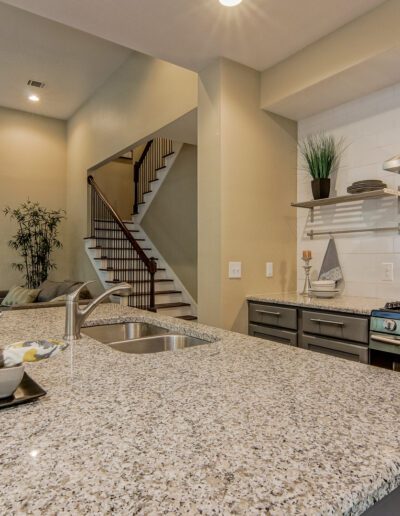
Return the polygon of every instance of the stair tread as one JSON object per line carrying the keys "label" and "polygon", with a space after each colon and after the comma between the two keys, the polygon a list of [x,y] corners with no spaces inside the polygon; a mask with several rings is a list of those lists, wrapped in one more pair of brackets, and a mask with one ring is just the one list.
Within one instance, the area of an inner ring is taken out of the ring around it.
{"label": "stair tread", "polygon": [[[105,283],[112,284],[117,284],[123,281],[133,285],[134,284],[133,281],[125,280],[117,280],[113,279],[115,280],[106,280]],[[139,272],[144,270],[142,269],[130,269],[128,270],[134,272],[132,271]],[[165,271],[165,269],[161,268],[159,269],[156,270],[158,271]],[[143,283],[140,281],[135,281],[135,285],[137,283]]]}
{"label": "stair tread", "polygon": [[[107,246],[94,246],[87,248],[89,249],[100,249],[111,250],[115,250],[119,251],[130,250],[128,249],[121,249],[113,247]],[[146,241],[143,239],[137,239],[135,240],[140,242],[142,241]]]}
{"label": "stair tread", "polygon": [[174,302],[170,303],[155,304],[156,309],[171,308],[175,308],[191,306],[190,303],[178,302],[174,303]]}
{"label": "stair tread", "polygon": [[[155,283],[159,283],[172,282],[175,280],[171,279],[154,279]],[[145,280],[141,281],[138,281],[136,282],[137,284],[150,283],[150,280]]]}
{"label": "stair tread", "polygon": [[[101,231],[113,231],[112,229],[108,228],[103,228],[95,227],[94,230]],[[139,232],[139,230],[131,229],[128,230],[131,232]],[[95,238],[93,237],[86,237],[89,238]],[[132,224],[134,224],[133,222]]]}
{"label": "stair tread", "polygon": [[[100,271],[107,272],[120,272],[129,271],[132,269],[130,268],[99,268]],[[130,260],[138,261],[142,261],[141,260],[140,258],[134,258]],[[158,260],[158,258],[155,258],[155,260]],[[159,268],[158,270],[160,270]]]}
{"label": "stair tread", "polygon": [[[95,258],[93,259],[96,260],[107,260],[122,261],[126,261],[134,258],[116,258],[104,256],[101,257]],[[143,251],[151,251],[151,248],[142,248]]]}
{"label": "stair tread", "polygon": [[157,171],[167,168],[165,164],[164,166],[158,167],[154,170]]}
{"label": "stair tread", "polygon": [[197,316],[189,315],[186,315],[182,316],[177,316],[176,318],[189,321],[193,321],[198,320]]}
{"label": "stair tread", "polygon": [[[102,219],[94,219],[95,222],[107,223],[111,223],[115,224],[115,222],[114,220]],[[131,220],[123,220],[122,222],[125,224],[133,224],[135,223]]]}
{"label": "stair tread", "polygon": [[[164,291],[155,291],[155,295],[160,295],[177,294],[181,294],[182,292],[183,291],[175,290],[166,290]],[[142,295],[138,293],[139,294],[132,294],[135,295]]]}
{"label": "stair tread", "polygon": [[170,151],[172,152],[163,155],[162,157],[165,158],[170,156],[176,153],[174,151]]}
{"label": "stair tread", "polygon": [[[126,238],[110,237],[90,237],[97,240],[105,240],[118,241],[122,241],[127,240]],[[135,238],[136,241],[145,241],[145,239],[139,238]]]}

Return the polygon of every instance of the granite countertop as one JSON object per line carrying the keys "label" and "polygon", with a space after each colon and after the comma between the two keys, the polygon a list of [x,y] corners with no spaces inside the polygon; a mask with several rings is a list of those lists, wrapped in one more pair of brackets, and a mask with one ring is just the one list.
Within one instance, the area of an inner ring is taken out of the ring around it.
{"label": "granite countertop", "polygon": [[248,301],[252,301],[296,306],[342,312],[365,315],[370,315],[372,310],[382,308],[388,300],[377,298],[348,296],[342,295],[331,299],[327,299],[311,297],[307,297],[300,294],[291,292],[293,293],[275,293],[246,296]]}
{"label": "granite countertop", "polygon": [[[219,341],[186,350],[148,355],[132,355],[121,353],[86,337],[52,359],[27,366],[28,373],[48,391],[38,402],[0,411],[0,475],[1,481],[0,514],[185,514],[358,515],[400,484],[400,377],[397,373],[217,329],[115,305],[102,305],[91,315],[91,322],[135,320],[154,322],[162,326]],[[23,338],[62,337],[64,312],[60,307],[38,310],[7,312],[0,319],[1,329],[0,346]]]}

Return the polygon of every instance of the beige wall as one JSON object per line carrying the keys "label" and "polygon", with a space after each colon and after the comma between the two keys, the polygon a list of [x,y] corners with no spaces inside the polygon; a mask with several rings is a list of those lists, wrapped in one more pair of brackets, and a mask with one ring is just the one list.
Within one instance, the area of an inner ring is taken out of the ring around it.
{"label": "beige wall", "polygon": [[[258,72],[222,58],[200,74],[199,93],[199,157],[198,161],[199,273],[199,318],[202,322],[243,332],[247,332],[247,316],[246,295],[296,289],[296,212],[289,206],[296,193],[297,123],[265,112],[259,109],[261,76]],[[236,280],[228,279],[228,261],[242,261],[242,279]],[[265,264],[268,260],[274,262],[274,279],[265,278]]]}
{"label": "beige wall", "polygon": [[[334,89],[339,87],[347,90],[349,97],[345,98],[345,93],[342,94],[342,102],[350,100],[354,89],[358,95],[364,79],[368,78],[370,69],[379,75],[381,70],[386,70],[385,61],[394,58],[388,54],[394,49],[398,56],[400,41],[400,33],[398,29],[400,17],[400,0],[388,0],[375,9],[370,11],[291,56],[287,59],[268,69],[262,75],[261,104],[262,109],[270,109],[275,106],[279,106],[281,102],[294,96],[300,92],[309,90],[308,97],[304,95],[304,102],[313,102],[322,104],[315,90],[310,89],[316,85],[326,83],[331,77],[338,76],[337,84],[331,86],[331,93],[335,98],[338,94]],[[360,75],[356,77],[351,77],[346,81],[339,80],[342,73],[359,68],[363,62],[370,63],[367,67],[361,69]],[[377,68],[374,63],[379,55],[383,56]],[[384,74],[389,82],[394,71]],[[381,89],[386,85],[380,83]],[[327,105],[324,109],[332,106]]]}
{"label": "beige wall", "polygon": [[[46,208],[53,209],[66,209],[66,123],[62,121],[18,111],[0,107],[0,176],[1,180],[0,197],[0,212],[6,206],[16,207],[25,200],[37,201]],[[1,236],[0,247],[0,288],[5,289],[15,284],[23,284],[22,274],[11,269],[11,263],[18,260],[18,254],[7,247],[7,242],[16,230],[16,224],[7,219],[0,213],[0,232]],[[50,274],[52,278],[63,279],[68,276],[68,264],[66,257],[68,250],[64,237],[65,222],[62,222],[60,237],[66,248],[62,251],[57,251],[54,256],[58,269]]]}
{"label": "beige wall", "polygon": [[197,147],[185,144],[159,190],[141,223],[144,229],[156,247],[195,300],[197,299]]}
{"label": "beige wall", "polygon": [[99,168],[92,174],[96,182],[108,200],[123,220],[127,220],[131,219],[133,211],[134,190],[133,175],[133,166],[131,162],[126,163],[116,160],[108,163]]}
{"label": "beige wall", "polygon": [[68,166],[67,207],[70,214],[68,222],[68,234],[70,245],[72,272],[78,279],[96,279],[96,275],[84,251],[83,239],[86,235],[87,201],[86,170],[94,165],[139,141],[193,109],[197,106],[197,74],[170,64],[141,54],[133,53],[132,57],[124,64],[68,122]]}

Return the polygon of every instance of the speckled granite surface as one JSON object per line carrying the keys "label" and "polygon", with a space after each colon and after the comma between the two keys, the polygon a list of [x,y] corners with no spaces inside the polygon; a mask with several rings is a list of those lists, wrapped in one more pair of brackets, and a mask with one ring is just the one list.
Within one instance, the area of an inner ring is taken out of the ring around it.
{"label": "speckled granite surface", "polygon": [[[113,305],[103,305],[93,313],[91,320],[147,320],[191,334],[222,340],[211,344],[181,351],[146,355],[128,355],[113,350],[88,338],[83,339],[55,358],[28,367],[29,372],[49,393],[40,401],[0,412],[0,515],[106,514],[224,514],[317,515],[358,514],[400,484],[400,376],[396,373],[282,345]],[[6,312],[1,318],[1,344],[28,338],[59,337],[63,335],[63,309]]]}
{"label": "speckled granite surface", "polygon": [[312,297],[306,297],[296,293],[274,293],[263,295],[255,295],[247,296],[247,300],[269,303],[291,305],[312,308],[366,315],[370,315],[372,310],[382,308],[389,299],[372,298],[364,297],[340,296],[330,299],[324,299]]}

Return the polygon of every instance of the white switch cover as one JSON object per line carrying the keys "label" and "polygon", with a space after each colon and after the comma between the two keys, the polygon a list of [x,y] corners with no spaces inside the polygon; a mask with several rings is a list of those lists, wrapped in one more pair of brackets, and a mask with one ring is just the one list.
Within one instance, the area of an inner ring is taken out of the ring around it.
{"label": "white switch cover", "polygon": [[382,280],[385,281],[393,281],[394,279],[394,264],[390,262],[386,263],[382,263]]}
{"label": "white switch cover", "polygon": [[273,277],[273,263],[271,262],[267,262],[266,265],[266,277],[271,278]]}
{"label": "white switch cover", "polygon": [[229,270],[228,274],[230,279],[236,279],[241,278],[241,266],[242,266],[241,262],[229,262]]}

